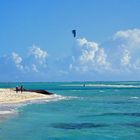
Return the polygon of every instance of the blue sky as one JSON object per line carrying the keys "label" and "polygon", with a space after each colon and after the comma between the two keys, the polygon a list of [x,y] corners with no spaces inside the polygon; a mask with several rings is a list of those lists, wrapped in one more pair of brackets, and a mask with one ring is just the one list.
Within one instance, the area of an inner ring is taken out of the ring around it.
{"label": "blue sky", "polygon": [[[125,0],[68,0],[70,1],[62,0],[2,0],[0,2],[0,77],[0,81],[75,81],[94,81],[101,80],[99,81],[116,80],[140,80],[140,21],[139,17],[140,11],[140,0],[133,0],[131,1]],[[73,38],[71,31],[73,29],[77,29],[77,37]]]}

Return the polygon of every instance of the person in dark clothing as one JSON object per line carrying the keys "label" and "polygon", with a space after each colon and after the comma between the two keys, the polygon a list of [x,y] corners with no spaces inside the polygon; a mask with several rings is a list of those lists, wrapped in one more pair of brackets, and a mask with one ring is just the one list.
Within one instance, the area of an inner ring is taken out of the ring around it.
{"label": "person in dark clothing", "polygon": [[16,93],[18,93],[19,89],[17,85],[16,88]]}
{"label": "person in dark clothing", "polygon": [[22,84],[20,88],[21,92],[22,93],[24,89]]}

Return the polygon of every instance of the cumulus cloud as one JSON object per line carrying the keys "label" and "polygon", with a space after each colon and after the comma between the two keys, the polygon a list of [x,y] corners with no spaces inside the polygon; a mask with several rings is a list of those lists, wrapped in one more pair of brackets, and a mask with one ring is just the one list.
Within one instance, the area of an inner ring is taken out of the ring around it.
{"label": "cumulus cloud", "polygon": [[124,50],[123,55],[121,59],[121,64],[124,66],[129,66],[130,64],[131,56],[129,51],[128,50]]}
{"label": "cumulus cloud", "polygon": [[41,48],[34,45],[29,49],[29,54],[31,55],[24,55],[23,59],[18,53],[14,52],[11,54],[12,60],[14,63],[16,67],[17,68],[22,72],[27,73],[36,72],[41,73],[45,70],[43,69],[46,69],[47,63],[46,65],[46,60],[48,56],[48,55],[47,51],[42,50]]}
{"label": "cumulus cloud", "polygon": [[[109,75],[111,77],[116,75],[117,79],[121,75],[125,75],[130,76],[130,74],[139,73],[140,73],[140,53],[139,55],[140,49],[140,29],[131,29],[127,30],[121,30],[116,32],[112,37],[113,39],[107,41],[106,40],[107,44],[100,44],[94,41],[90,41],[85,38],[80,38],[76,40],[76,44],[74,49],[72,51],[72,56],[61,57],[56,61],[57,58],[53,57],[52,60],[49,60],[49,64],[50,80],[52,76],[53,77],[57,77],[55,76],[64,77],[69,76],[69,78],[74,77],[78,75],[82,80],[81,75],[81,74],[87,77],[87,78],[91,78],[93,74],[95,78],[96,77],[100,77]],[[38,75],[41,73],[46,73],[47,69],[46,69],[48,58],[48,52],[45,50],[41,49],[41,47],[34,45],[29,49],[29,55],[22,55],[25,57],[22,57],[18,54],[14,52],[12,54],[12,61],[13,61],[15,65],[11,64],[14,68],[13,72],[17,67],[21,72],[25,71],[30,73],[31,76],[33,74]],[[6,60],[5,63],[8,63],[9,59]],[[5,64],[7,68],[8,64]],[[85,78],[84,76],[83,79]]]}
{"label": "cumulus cloud", "polygon": [[23,70],[22,59],[19,55],[20,54],[18,54],[14,52],[13,51],[12,56],[13,61],[18,69]]}
{"label": "cumulus cloud", "polygon": [[48,55],[47,51],[42,50],[40,47],[33,45],[31,49],[30,50],[30,54],[34,56],[36,59],[37,60],[38,60],[40,64],[41,64],[45,63],[48,56]]}
{"label": "cumulus cloud", "polygon": [[69,65],[70,70],[71,69],[75,69],[77,71],[83,71],[83,72],[95,70],[97,71],[101,71],[103,69],[108,69],[110,67],[110,63],[107,60],[107,55],[104,50],[104,49],[99,46],[99,44],[93,41],[92,42],[87,40],[88,39],[82,38],[78,39],[77,38],[78,46],[76,47],[80,47],[77,50],[77,55],[72,57],[72,61],[73,60],[75,61]]}
{"label": "cumulus cloud", "polygon": [[118,53],[122,53],[122,56],[120,60],[121,60],[121,64],[120,68],[122,66],[129,67],[129,68],[132,72],[136,69],[140,67],[139,66],[140,62],[139,64],[140,56],[139,54],[140,50],[140,29],[131,29],[127,30],[123,30],[116,32],[113,38],[115,39],[112,41],[120,41],[117,47],[119,48],[118,51]]}
{"label": "cumulus cloud", "polygon": [[127,42],[128,43],[129,41],[130,45],[136,45],[140,43],[140,29],[130,29],[128,30],[122,30],[115,33],[114,38],[115,39],[121,39]]}
{"label": "cumulus cloud", "polygon": [[34,64],[32,64],[32,70],[35,72],[39,72],[36,65]]}
{"label": "cumulus cloud", "polygon": [[108,61],[107,63],[107,55],[104,50],[103,48],[100,48],[98,52],[97,59],[97,63],[102,66],[107,66],[108,67],[110,65]]}
{"label": "cumulus cloud", "polygon": [[85,38],[81,38],[77,39],[78,45],[79,46],[75,46],[76,50],[73,56],[72,57],[72,63],[69,64],[69,68],[71,71],[73,70],[87,73],[88,72],[104,73],[104,72],[109,75],[110,73],[119,74],[125,73],[124,74],[128,73],[128,74],[132,73],[137,72],[139,73],[140,67],[140,53],[139,55],[140,49],[140,29],[129,29],[127,30],[121,30],[116,32],[112,37],[113,39],[107,41],[107,42],[108,43],[99,45],[97,42],[93,41],[89,41]]}
{"label": "cumulus cloud", "polygon": [[79,39],[77,40],[80,45],[81,46],[83,47],[79,49],[81,49],[81,53],[79,57],[80,62],[82,63],[86,63],[90,61],[92,61],[93,62],[95,57],[95,53],[97,52],[99,48],[97,43],[93,42],[88,42],[84,37],[83,39]]}

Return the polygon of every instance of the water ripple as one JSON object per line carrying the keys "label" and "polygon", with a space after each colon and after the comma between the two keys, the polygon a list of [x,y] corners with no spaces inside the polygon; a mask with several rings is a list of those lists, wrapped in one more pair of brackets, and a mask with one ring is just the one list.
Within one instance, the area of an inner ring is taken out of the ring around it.
{"label": "water ripple", "polygon": [[92,128],[105,127],[109,126],[106,124],[101,124],[103,123],[98,124],[92,123],[54,123],[56,124],[52,124],[52,127],[56,128],[65,129],[85,129],[89,128],[87,129]]}

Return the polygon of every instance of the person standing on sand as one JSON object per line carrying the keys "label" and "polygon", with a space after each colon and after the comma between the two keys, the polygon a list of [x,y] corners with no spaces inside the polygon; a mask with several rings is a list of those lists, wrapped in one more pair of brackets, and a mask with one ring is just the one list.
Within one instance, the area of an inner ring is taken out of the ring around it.
{"label": "person standing on sand", "polygon": [[16,86],[16,93],[18,93],[19,88],[20,87]]}
{"label": "person standing on sand", "polygon": [[23,89],[23,85],[22,84],[20,88],[21,92],[22,94]]}

